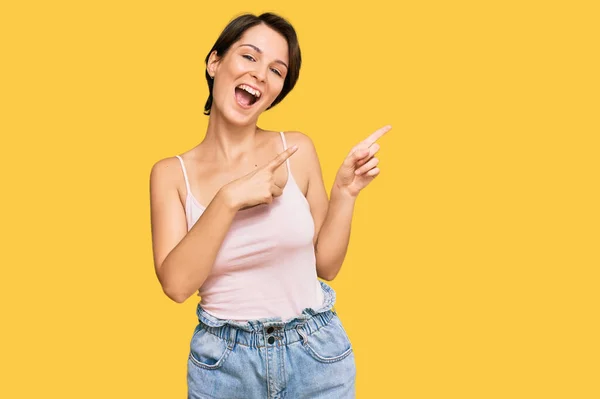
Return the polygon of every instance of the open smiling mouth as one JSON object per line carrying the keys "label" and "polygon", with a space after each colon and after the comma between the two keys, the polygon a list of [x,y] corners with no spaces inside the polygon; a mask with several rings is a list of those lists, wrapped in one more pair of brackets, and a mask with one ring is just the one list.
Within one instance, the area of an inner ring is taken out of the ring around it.
{"label": "open smiling mouth", "polygon": [[261,95],[260,91],[256,90],[251,87],[244,84],[241,84],[235,88],[235,94],[236,100],[240,106],[245,108],[249,108],[258,101]]}

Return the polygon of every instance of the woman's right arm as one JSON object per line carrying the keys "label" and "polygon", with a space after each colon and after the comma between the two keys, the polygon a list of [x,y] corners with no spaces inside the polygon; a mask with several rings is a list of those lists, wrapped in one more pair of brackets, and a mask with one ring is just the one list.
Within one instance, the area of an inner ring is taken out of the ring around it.
{"label": "woman's right arm", "polygon": [[220,190],[188,233],[185,212],[180,200],[176,184],[181,178],[181,171],[176,159],[163,159],[153,166],[150,176],[150,198],[152,241],[155,271],[163,290],[167,296],[180,304],[196,292],[209,275],[218,252],[229,229],[237,210]]}
{"label": "woman's right arm", "polygon": [[180,200],[175,181],[180,181],[182,173],[177,161],[172,158],[160,160],[152,168],[150,176],[150,193],[151,223],[155,271],[165,294],[175,302],[182,303],[200,288],[210,273],[217,255],[238,210],[272,202],[273,198],[282,195],[282,188],[275,185],[274,172],[298,149],[294,146],[277,155],[272,161],[248,174],[227,184],[220,189],[188,233],[185,212]]}

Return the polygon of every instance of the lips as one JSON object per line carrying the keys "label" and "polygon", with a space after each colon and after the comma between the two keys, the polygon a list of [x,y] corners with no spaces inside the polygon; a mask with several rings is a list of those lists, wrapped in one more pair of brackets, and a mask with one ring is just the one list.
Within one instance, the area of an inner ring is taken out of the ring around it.
{"label": "lips", "polygon": [[254,97],[259,98],[260,98],[262,94],[260,90],[257,88],[253,86],[246,84],[243,83],[243,84],[238,85],[237,88],[242,89],[254,96]]}
{"label": "lips", "polygon": [[235,99],[237,103],[240,107],[245,109],[249,109],[255,104],[259,101],[262,94],[258,89],[252,86],[245,84],[240,84],[235,88],[234,93]]}

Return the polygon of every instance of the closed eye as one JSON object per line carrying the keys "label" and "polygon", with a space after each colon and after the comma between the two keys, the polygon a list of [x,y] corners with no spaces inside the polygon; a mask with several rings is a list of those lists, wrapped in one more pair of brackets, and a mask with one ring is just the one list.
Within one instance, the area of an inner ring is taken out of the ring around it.
{"label": "closed eye", "polygon": [[249,60],[254,62],[256,61],[251,55],[245,54],[243,55],[241,55],[245,58]]}
{"label": "closed eye", "polygon": [[282,75],[280,71],[276,69],[272,68],[271,71],[272,71],[276,74],[281,77]]}

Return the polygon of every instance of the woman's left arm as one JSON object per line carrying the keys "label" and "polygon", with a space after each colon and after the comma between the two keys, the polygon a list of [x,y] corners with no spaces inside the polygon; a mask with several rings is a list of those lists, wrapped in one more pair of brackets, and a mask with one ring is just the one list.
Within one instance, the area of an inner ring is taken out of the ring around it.
{"label": "woman's left arm", "polygon": [[309,173],[306,199],[309,202],[315,225],[314,243],[315,247],[317,274],[321,278],[329,281],[334,279],[339,272],[347,252],[350,236],[352,217],[357,196],[380,172],[377,166],[379,161],[375,156],[380,147],[376,141],[392,128],[386,125],[352,148],[338,171],[328,200],[323,181],[320,163],[315,149],[310,139],[306,138],[304,148]]}

